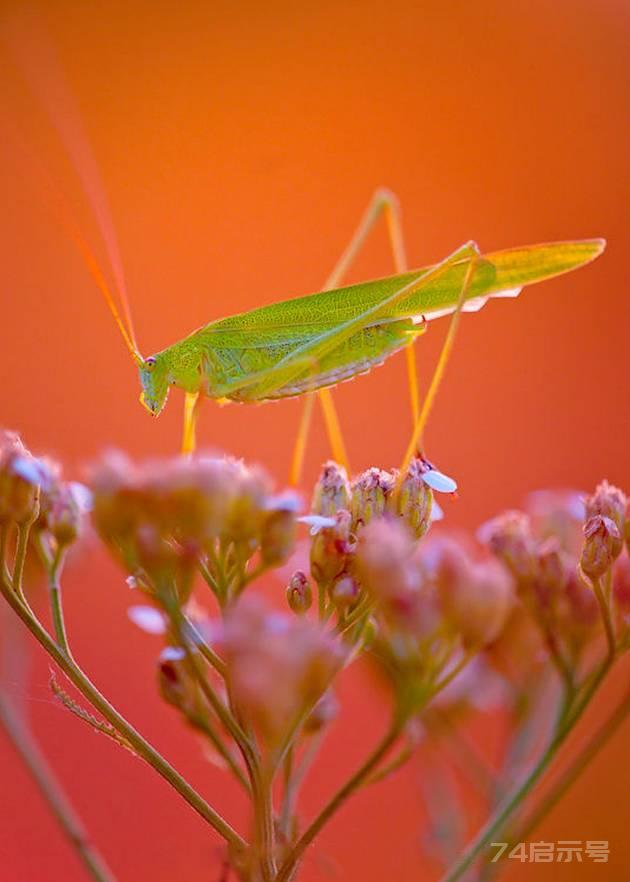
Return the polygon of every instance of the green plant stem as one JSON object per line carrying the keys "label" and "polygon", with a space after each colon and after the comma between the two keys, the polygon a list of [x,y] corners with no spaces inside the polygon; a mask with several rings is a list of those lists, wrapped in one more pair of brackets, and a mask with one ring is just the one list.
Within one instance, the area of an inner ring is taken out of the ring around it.
{"label": "green plant stem", "polygon": [[275,836],[272,797],[272,775],[263,772],[257,750],[231,711],[217,695],[206,677],[196,652],[191,648],[185,621],[178,607],[170,610],[171,619],[194,675],[204,696],[224,727],[229,733],[239,748],[249,776],[254,812],[256,851],[260,864],[263,882],[272,882],[275,876],[274,854],[275,850]]}
{"label": "green plant stem", "polygon": [[562,716],[560,724],[547,747],[538,761],[522,783],[502,802],[468,847],[462,856],[443,878],[441,882],[456,882],[467,870],[495,835],[499,833],[513,813],[529,794],[545,772],[577,722],[583,714],[612,665],[613,659],[608,655],[597,671],[595,676],[583,695],[578,701],[573,712]]}
{"label": "green plant stem", "polygon": [[219,655],[215,653],[205,640],[194,624],[188,617],[183,616],[184,623],[192,636],[195,645],[199,652],[204,658],[217,672],[221,677],[225,679],[226,673],[226,665]]}
{"label": "green plant stem", "polygon": [[32,522],[18,525],[18,536],[12,578],[12,586],[14,591],[24,604],[28,605],[23,590],[23,574],[26,557],[31,526]]}
{"label": "green plant stem", "polygon": [[256,761],[255,750],[250,742],[248,737],[228,708],[219,697],[208,681],[195,649],[194,640],[192,648],[188,635],[188,627],[180,609],[176,608],[170,611],[172,621],[175,627],[176,632],[196,680],[212,709],[226,730],[234,740],[247,761]]}
{"label": "green plant stem", "polygon": [[372,773],[389,751],[399,737],[404,726],[404,718],[397,717],[384,737],[360,767],[334,795],[302,835],[288,855],[279,870],[275,882],[289,882],[296,866],[305,851],[323,827],[352,794],[359,788]]}
{"label": "green plant stem", "polygon": [[630,693],[628,693],[591,738],[579,754],[555,783],[549,792],[519,828],[517,833],[510,837],[511,841],[516,841],[520,842],[526,840],[534,830],[558,802],[565,795],[588,766],[604,747],[630,714]]}
{"label": "green plant stem", "polygon": [[34,780],[48,806],[91,878],[97,882],[115,882],[115,877],[94,844],[52,770],[27,724],[16,711],[8,697],[0,693],[0,724]]}
{"label": "green plant stem", "polygon": [[608,652],[610,657],[614,657],[616,650],[616,642],[613,623],[610,612],[610,607],[600,579],[591,579],[591,584],[597,600],[604,625],[608,647]]}
{"label": "green plant stem", "polygon": [[60,577],[63,565],[64,553],[60,548],[56,553],[50,568],[49,575],[49,592],[54,633],[57,643],[66,654],[71,658],[71,653],[66,630],[62,603]]}
{"label": "green plant stem", "polygon": [[10,575],[7,564],[9,536],[9,524],[3,523],[0,527],[0,580],[5,586],[10,586]]}
{"label": "green plant stem", "polygon": [[156,770],[204,820],[208,823],[236,850],[243,850],[248,846],[242,838],[159,753],[105,698],[76,663],[53,639],[28,607],[13,592],[3,585],[2,593],[9,605],[44,649],[80,692],[129,743],[136,754]]}
{"label": "green plant stem", "polygon": [[287,781],[282,804],[280,828],[288,839],[290,825],[294,812],[294,807],[302,784],[311,766],[315,759],[324,739],[326,732],[325,727],[310,738],[310,742],[305,748],[300,761],[293,770]]}
{"label": "green plant stem", "polygon": [[208,721],[200,717],[191,717],[191,723],[205,735],[226,764],[229,769],[244,789],[248,795],[251,795],[251,788],[248,780],[232,753],[218,733]]}
{"label": "green plant stem", "polygon": [[423,718],[432,736],[437,739],[444,739],[447,743],[449,751],[459,768],[479,791],[489,799],[493,797],[497,790],[497,776],[493,769],[485,759],[461,732],[454,726],[443,712],[434,708],[429,710],[427,715]]}

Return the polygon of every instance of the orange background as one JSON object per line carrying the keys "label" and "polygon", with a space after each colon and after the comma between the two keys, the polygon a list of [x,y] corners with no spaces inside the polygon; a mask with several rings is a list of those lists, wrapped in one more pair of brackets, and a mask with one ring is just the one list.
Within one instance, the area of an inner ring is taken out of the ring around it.
{"label": "orange background", "polygon": [[[376,185],[387,184],[402,198],[410,260],[416,265],[439,259],[472,236],[487,250],[545,240],[604,235],[610,247],[596,265],[464,318],[455,353],[426,437],[431,458],[460,481],[460,500],[447,507],[451,523],[471,527],[540,486],[592,487],[604,475],[630,490],[630,447],[627,258],[630,134],[628,103],[630,12],[622,0],[564,0],[386,3],[214,3],[42,3],[38,17],[59,55],[105,182],[124,260],[141,349],[147,355],[211,319],[320,287]],[[3,210],[0,219],[0,423],[20,430],[33,450],[54,452],[73,474],[104,448],[116,444],[136,454],[175,452],[180,437],[180,399],[175,394],[157,423],[139,406],[136,374],[101,300],[22,151],[7,143],[0,168]],[[29,684],[14,682],[55,765],[121,881],[218,879],[218,839],[147,769],[67,716],[49,697],[47,662],[37,653]],[[78,560],[66,579],[68,615],[77,655],[126,714],[237,823],[244,811],[230,782],[200,758],[198,745],[154,695],[153,668],[158,643],[130,626],[124,614],[130,599],[122,578],[99,550]],[[302,878],[413,882],[436,877],[436,866],[419,858],[422,820],[418,766],[354,800],[312,850]],[[510,879],[616,879],[629,875],[627,726],[539,832],[542,839],[609,839],[612,861],[605,865],[512,867]],[[50,819],[27,776],[0,738],[2,805],[0,852],[1,882],[79,882],[84,874]],[[402,357],[342,388],[336,396],[355,468],[396,463],[410,430]],[[290,402],[266,407],[203,407],[200,429],[202,443],[261,462],[283,481],[300,407]],[[99,242],[74,175],[37,100],[26,92],[8,52],[1,55],[3,133],[16,126],[68,200],[90,242]],[[342,686],[346,710],[306,798],[309,814],[368,746],[384,713],[363,679],[354,674]],[[381,230],[354,270],[354,279],[384,274],[391,268]],[[444,328],[434,325],[418,347],[422,378],[426,378]],[[307,487],[328,449],[318,422],[308,451]],[[24,3],[2,3],[2,30]]]}

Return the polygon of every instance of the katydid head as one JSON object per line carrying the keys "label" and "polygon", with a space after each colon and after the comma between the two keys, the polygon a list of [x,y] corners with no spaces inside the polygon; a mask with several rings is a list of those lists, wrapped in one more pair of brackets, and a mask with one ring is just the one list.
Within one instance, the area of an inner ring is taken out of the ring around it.
{"label": "katydid head", "polygon": [[162,410],[167,400],[169,388],[168,367],[167,361],[159,355],[140,360],[138,364],[142,389],[140,400],[144,407],[154,416],[158,416]]}

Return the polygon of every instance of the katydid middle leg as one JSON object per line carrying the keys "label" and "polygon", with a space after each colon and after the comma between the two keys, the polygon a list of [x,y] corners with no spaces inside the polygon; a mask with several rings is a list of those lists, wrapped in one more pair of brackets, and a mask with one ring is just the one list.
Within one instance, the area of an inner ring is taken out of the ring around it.
{"label": "katydid middle leg", "polygon": [[[406,271],[407,265],[398,198],[388,189],[379,188],[374,194],[352,237],[326,281],[322,290],[330,290],[339,286],[365,243],[370,233],[382,216],[385,220],[396,272],[400,273]],[[331,391],[325,389],[318,392],[333,456],[338,462],[348,469],[348,460],[344,440]],[[306,398],[293,453],[289,482],[294,485],[299,483],[302,469],[306,444],[313,409],[312,393]],[[414,425],[418,416],[418,400],[415,357],[413,344],[406,348]]]}
{"label": "katydid middle leg", "polygon": [[196,424],[198,413],[202,398],[201,393],[197,392],[196,393],[186,392],[184,402],[184,424],[181,451],[182,455],[190,456],[194,452],[196,445]]}

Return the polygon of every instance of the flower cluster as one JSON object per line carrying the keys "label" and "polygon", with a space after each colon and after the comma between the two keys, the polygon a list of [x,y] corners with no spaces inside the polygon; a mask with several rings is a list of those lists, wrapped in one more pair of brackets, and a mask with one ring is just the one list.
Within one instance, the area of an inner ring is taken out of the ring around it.
{"label": "flower cluster", "polygon": [[[300,836],[296,802],[301,781],[337,709],[334,687],[339,672],[364,652],[386,676],[394,699],[389,729],[382,742],[322,811],[324,820],[352,793],[398,767],[422,741],[461,723],[462,715],[501,702],[515,722],[512,755],[519,754],[519,727],[530,713],[540,668],[555,666],[559,713],[551,745],[556,748],[583,711],[617,655],[630,647],[630,514],[625,494],[605,481],[586,499],[571,493],[537,493],[530,500],[527,512],[508,511],[481,527],[477,543],[428,529],[440,515],[434,492],[454,493],[457,485],[422,458],[413,459],[403,472],[370,468],[351,480],[336,463],[326,463],[313,494],[312,514],[299,518],[294,495],[275,495],[267,474],[230,458],[173,458],[136,464],[121,454],[107,454],[92,470],[89,489],[63,481],[55,463],[33,457],[13,433],[0,435],[0,591],[106,722],[91,715],[60,689],[61,700],[86,722],[143,756],[185,795],[191,790],[99,693],[73,661],[64,621],[59,575],[65,551],[79,536],[85,509],[91,505],[95,529],[134,585],[145,591],[151,605],[134,607],[129,616],[146,630],[164,638],[156,669],[160,695],[203,740],[207,754],[233,774],[252,802],[252,841],[245,841],[195,794],[189,799],[230,842],[230,859],[243,881],[290,879],[317,821]],[[292,562],[300,521],[310,526],[309,567],[293,572],[286,587],[284,612],[247,589],[262,574]],[[24,584],[25,563],[36,551],[49,572],[52,631],[48,636],[29,604]],[[194,591],[197,578],[211,588],[213,612],[208,612]],[[607,651],[589,670],[590,646],[605,635]],[[284,787],[275,786],[281,770]]]}
{"label": "flower cluster", "polygon": [[267,742],[277,742],[306,711],[312,711],[329,687],[334,676],[343,664],[345,653],[340,642],[313,621],[304,617],[294,617],[269,609],[259,598],[246,597],[228,612],[220,628],[216,645],[226,661],[228,686],[235,701],[245,718],[254,725]]}
{"label": "flower cluster", "polygon": [[457,483],[438,471],[425,459],[419,457],[411,460],[403,475],[396,470],[387,471],[374,467],[368,469],[350,482],[344,468],[333,462],[326,463],[314,490],[312,510],[316,516],[334,516],[345,510],[351,514],[350,526],[354,534],[373,519],[388,514],[402,519],[417,539],[421,538],[427,531],[432,520],[441,518],[441,511],[434,500],[433,490],[449,493],[455,492]]}
{"label": "flower cluster", "polygon": [[[195,570],[201,566],[220,602],[224,605],[239,592],[245,580],[249,562],[258,553],[260,569],[279,565],[289,557],[293,549],[296,528],[294,499],[290,497],[273,497],[269,479],[261,470],[244,466],[242,462],[225,458],[176,458],[135,465],[122,454],[111,454],[92,470],[91,486],[94,499],[94,522],[101,537],[123,563],[137,583],[154,594],[163,592],[166,586],[177,585],[180,601],[187,598]],[[229,570],[231,579],[224,578]]]}
{"label": "flower cluster", "polygon": [[40,551],[51,557],[61,553],[77,540],[83,526],[85,513],[90,507],[90,493],[79,483],[62,481],[60,466],[46,457],[37,458],[29,452],[14,432],[1,431],[0,436],[0,525],[11,526],[29,525],[33,527],[33,536],[39,540]]}
{"label": "flower cluster", "polygon": [[[521,599],[542,631],[547,647],[557,662],[571,669],[575,667],[591,639],[600,631],[601,615],[623,619],[623,589],[617,595],[610,586],[623,584],[627,561],[624,557],[614,566],[622,553],[627,528],[627,500],[622,491],[603,481],[593,494],[578,502],[574,494],[547,495],[534,499],[534,516],[516,511],[507,512],[482,527],[480,537],[513,575]],[[606,592],[599,592],[600,579],[608,580],[610,585]]]}

